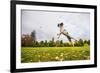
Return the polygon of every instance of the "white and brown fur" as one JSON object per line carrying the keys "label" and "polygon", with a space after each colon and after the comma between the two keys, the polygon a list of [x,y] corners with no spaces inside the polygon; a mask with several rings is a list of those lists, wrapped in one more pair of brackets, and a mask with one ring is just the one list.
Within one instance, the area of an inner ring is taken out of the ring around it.
{"label": "white and brown fur", "polygon": [[60,27],[60,33],[56,35],[58,35],[58,39],[59,39],[61,34],[62,34],[67,37],[68,41],[74,46],[74,42],[73,44],[72,39],[76,41],[77,41],[77,40],[70,36],[67,31],[66,32],[63,26],[65,24],[61,23],[59,24],[58,25],[59,29]]}

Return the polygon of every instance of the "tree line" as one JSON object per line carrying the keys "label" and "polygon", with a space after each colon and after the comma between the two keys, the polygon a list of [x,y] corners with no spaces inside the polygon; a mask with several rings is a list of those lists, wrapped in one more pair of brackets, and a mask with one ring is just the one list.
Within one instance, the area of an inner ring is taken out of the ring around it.
{"label": "tree line", "polygon": [[[53,36],[52,38],[50,41],[46,41],[48,40],[38,42],[36,39],[36,32],[37,31],[33,30],[30,35],[26,34],[23,34],[21,38],[21,46],[26,47],[72,47],[73,45],[71,43],[67,42],[63,42],[63,40],[57,40],[55,41]],[[78,46],[76,47],[80,46],[83,46],[87,44],[88,45],[90,45],[90,40],[84,40],[80,39],[78,40],[74,42],[73,41],[74,46]]]}

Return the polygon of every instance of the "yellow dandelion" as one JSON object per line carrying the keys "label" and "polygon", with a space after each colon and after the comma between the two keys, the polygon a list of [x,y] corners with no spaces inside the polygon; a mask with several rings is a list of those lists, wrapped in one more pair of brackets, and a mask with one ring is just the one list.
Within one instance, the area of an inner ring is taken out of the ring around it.
{"label": "yellow dandelion", "polygon": [[40,55],[37,56],[40,57]]}
{"label": "yellow dandelion", "polygon": [[54,58],[57,60],[60,58],[57,56]]}
{"label": "yellow dandelion", "polygon": [[60,56],[63,57],[64,54],[62,52]]}

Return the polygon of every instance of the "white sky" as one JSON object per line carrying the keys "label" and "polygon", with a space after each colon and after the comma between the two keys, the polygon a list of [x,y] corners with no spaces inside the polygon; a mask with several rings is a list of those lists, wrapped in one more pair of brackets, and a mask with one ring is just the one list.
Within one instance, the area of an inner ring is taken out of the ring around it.
{"label": "white sky", "polygon": [[[26,10],[22,10],[22,23],[21,21],[22,25],[22,34],[30,34],[34,29],[36,32],[36,37],[38,41],[45,40],[51,40],[53,36],[55,40],[58,40],[57,37],[57,33],[59,33],[59,28],[57,27],[58,23],[59,23],[63,22],[64,24],[64,29],[66,29],[69,33],[70,35],[76,39],[82,38],[83,39],[90,39],[90,14],[88,13],[82,13],[66,12],[58,12],[46,11],[42,11]],[[59,40],[68,41],[67,40],[67,38],[65,36],[61,35]]]}

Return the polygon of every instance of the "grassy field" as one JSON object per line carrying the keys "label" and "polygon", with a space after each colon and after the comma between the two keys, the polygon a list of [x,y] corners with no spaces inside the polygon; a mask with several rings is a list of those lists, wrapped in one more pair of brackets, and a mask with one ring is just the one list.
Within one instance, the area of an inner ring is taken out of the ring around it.
{"label": "grassy field", "polygon": [[24,63],[38,62],[42,62],[55,61],[62,61],[77,60],[86,60],[90,59],[90,47],[88,46],[84,47],[34,47],[36,48],[30,47],[22,47],[21,50],[21,62]]}

